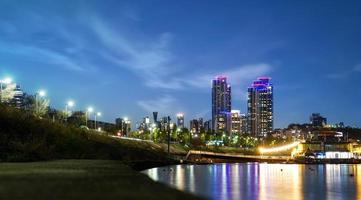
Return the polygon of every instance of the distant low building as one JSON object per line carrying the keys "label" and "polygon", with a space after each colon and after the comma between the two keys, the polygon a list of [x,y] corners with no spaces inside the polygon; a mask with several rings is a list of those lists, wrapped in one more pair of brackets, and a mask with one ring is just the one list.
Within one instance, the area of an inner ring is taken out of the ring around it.
{"label": "distant low building", "polygon": [[163,132],[168,132],[170,129],[171,120],[170,116],[166,116],[168,117],[163,117],[160,122],[160,130]]}
{"label": "distant low building", "polygon": [[24,101],[25,95],[20,86],[21,85],[16,85],[15,89],[14,90],[14,95],[12,99],[11,101],[10,99],[10,105],[15,106],[13,107],[19,108],[19,109],[24,107]]}
{"label": "distant low building", "polygon": [[143,118],[142,122],[138,125],[138,129],[141,131],[148,131],[151,127],[150,120],[151,119],[147,116]]}
{"label": "distant low building", "polygon": [[231,113],[232,128],[231,131],[232,135],[237,135],[241,134],[241,128],[242,124],[241,119],[241,115],[240,110],[232,110]]}
{"label": "distant low building", "polygon": [[323,127],[327,125],[327,118],[326,118],[320,115],[322,114],[318,113],[312,113],[312,115],[310,117],[310,122],[313,127]]}
{"label": "distant low building", "polygon": [[192,134],[198,134],[200,133],[202,128],[203,128],[203,119],[201,118],[199,119],[192,119],[190,122],[190,129],[189,129]]}
{"label": "distant low building", "polygon": [[116,129],[116,125],[114,123],[104,122],[102,121],[88,120],[88,127],[94,129],[98,130],[103,131],[111,132]]}
{"label": "distant low building", "polygon": [[131,131],[131,121],[126,118],[118,118],[117,117],[115,126],[118,131],[118,136],[129,136],[129,135]]}
{"label": "distant low building", "polygon": [[212,131],[212,120],[208,120],[204,122],[204,128],[205,132],[209,132]]}

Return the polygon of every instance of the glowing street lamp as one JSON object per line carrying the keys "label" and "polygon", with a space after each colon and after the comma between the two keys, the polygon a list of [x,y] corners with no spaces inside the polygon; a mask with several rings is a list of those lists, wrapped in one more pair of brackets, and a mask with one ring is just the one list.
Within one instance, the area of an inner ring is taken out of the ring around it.
{"label": "glowing street lamp", "polygon": [[38,93],[39,96],[41,97],[45,97],[46,96],[46,92],[44,90],[40,90]]}
{"label": "glowing street lamp", "polygon": [[95,110],[91,107],[90,107],[86,110],[90,113],[91,113]]}
{"label": "glowing street lamp", "polygon": [[68,101],[67,104],[67,106],[72,107],[76,104],[72,101]]}
{"label": "glowing street lamp", "polygon": [[41,98],[44,98],[46,95],[46,91],[44,90],[39,90],[35,95],[35,99],[36,103],[35,101],[36,111],[40,110],[39,109],[39,102],[40,104],[39,100],[39,96]]}

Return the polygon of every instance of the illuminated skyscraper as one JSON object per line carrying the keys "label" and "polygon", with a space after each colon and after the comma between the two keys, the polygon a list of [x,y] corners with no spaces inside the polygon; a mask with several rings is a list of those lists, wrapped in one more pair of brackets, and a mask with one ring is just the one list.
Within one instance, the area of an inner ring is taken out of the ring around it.
{"label": "illuminated skyscraper", "polygon": [[177,116],[177,128],[184,128],[184,114],[182,113],[178,113]]}
{"label": "illuminated skyscraper", "polygon": [[227,82],[227,77],[223,76],[217,76],[212,82],[212,124],[213,130],[217,133],[226,133],[230,134],[231,132],[231,87]]}
{"label": "illuminated skyscraper", "polygon": [[252,86],[248,88],[248,131],[252,136],[259,137],[263,137],[269,135],[273,130],[273,86],[270,82],[271,78],[267,77],[260,77],[253,82]]}

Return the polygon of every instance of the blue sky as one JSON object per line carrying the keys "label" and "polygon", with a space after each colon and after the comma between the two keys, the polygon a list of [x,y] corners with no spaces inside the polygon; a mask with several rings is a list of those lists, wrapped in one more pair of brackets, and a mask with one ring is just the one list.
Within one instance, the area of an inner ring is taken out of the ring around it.
{"label": "blue sky", "polygon": [[129,117],[135,122],[157,110],[162,115],[174,115],[178,112],[185,113],[187,121],[194,117],[210,118],[211,106],[211,80],[215,75],[222,74],[228,75],[233,89],[233,108],[246,112],[246,89],[257,76],[271,76],[275,89],[275,127],[283,127],[292,122],[305,123],[312,112],[319,112],[328,118],[331,123],[342,121],[348,125],[361,126],[361,92],[360,88],[361,72],[361,1],[355,1],[241,1],[191,0],[181,1],[158,1],[154,0],[134,1],[31,1],[1,0],[0,5],[0,76],[12,76],[27,91],[31,93],[41,88],[47,89],[53,107],[62,108],[68,99],[76,100],[76,109],[82,109],[90,105],[103,112],[105,120],[112,121],[117,117]]}

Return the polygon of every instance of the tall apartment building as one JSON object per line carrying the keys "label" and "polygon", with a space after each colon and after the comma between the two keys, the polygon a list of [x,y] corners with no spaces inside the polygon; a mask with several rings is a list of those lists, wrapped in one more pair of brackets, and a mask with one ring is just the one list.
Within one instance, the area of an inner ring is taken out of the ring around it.
{"label": "tall apartment building", "polygon": [[257,137],[265,137],[273,131],[273,86],[271,82],[270,83],[271,78],[267,77],[258,77],[248,89],[248,131],[252,136]]}
{"label": "tall apartment building", "polygon": [[227,82],[227,77],[223,76],[217,76],[212,82],[212,124],[213,130],[217,133],[225,133],[230,134],[231,132],[231,87]]}

